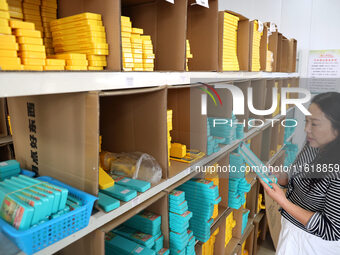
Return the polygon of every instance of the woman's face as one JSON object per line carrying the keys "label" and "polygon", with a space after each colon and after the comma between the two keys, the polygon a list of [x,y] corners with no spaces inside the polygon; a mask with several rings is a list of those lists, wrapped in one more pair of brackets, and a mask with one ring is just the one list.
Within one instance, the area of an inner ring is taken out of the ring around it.
{"label": "woman's face", "polygon": [[306,117],[306,121],[305,130],[307,134],[307,140],[310,146],[316,148],[321,148],[331,142],[337,137],[338,133],[332,126],[331,122],[316,104],[312,103],[309,108],[309,110],[312,115]]}

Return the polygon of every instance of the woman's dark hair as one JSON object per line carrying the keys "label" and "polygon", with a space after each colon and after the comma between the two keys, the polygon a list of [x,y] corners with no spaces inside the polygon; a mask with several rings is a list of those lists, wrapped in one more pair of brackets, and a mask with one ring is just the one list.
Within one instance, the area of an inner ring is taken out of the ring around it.
{"label": "woman's dark hair", "polygon": [[[312,164],[340,164],[340,93],[334,92],[328,92],[317,95],[312,99],[312,103],[316,104],[325,115],[330,121],[334,130],[336,130],[338,134],[335,140],[331,142],[322,148],[317,156],[314,160]],[[313,173],[313,179],[312,183],[319,181],[314,178],[338,178],[339,176],[338,174],[334,174],[334,172],[330,173]]]}

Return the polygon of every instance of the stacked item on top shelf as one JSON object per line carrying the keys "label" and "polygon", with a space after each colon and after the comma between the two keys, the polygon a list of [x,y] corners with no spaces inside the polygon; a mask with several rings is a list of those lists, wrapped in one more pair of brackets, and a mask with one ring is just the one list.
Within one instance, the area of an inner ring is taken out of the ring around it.
{"label": "stacked item on top shelf", "polygon": [[196,253],[194,248],[195,244],[195,238],[192,231],[188,229],[189,227],[189,220],[193,217],[193,213],[190,211],[188,211],[188,204],[185,197],[185,192],[177,190],[172,190],[169,195],[169,214],[170,244],[170,248],[171,254],[186,254],[191,255]]}
{"label": "stacked item on top shelf", "polygon": [[167,112],[167,133],[168,149],[168,163],[169,167],[171,165],[170,158],[171,144],[171,140],[172,140],[170,132],[173,128],[172,121],[173,111],[168,109]]}
{"label": "stacked item on top shelf", "polygon": [[232,212],[227,216],[226,220],[226,224],[225,237],[225,245],[226,247],[232,238],[232,233],[233,229],[236,225],[236,222],[233,217],[233,212]]}
{"label": "stacked item on top shelf", "polygon": [[240,71],[237,53],[237,33],[239,17],[236,16],[226,12],[224,12],[223,37],[223,57],[222,70],[225,71]]}
{"label": "stacked item on top shelf", "polygon": [[203,179],[194,179],[189,181],[178,187],[178,189],[184,191],[188,204],[189,210],[193,212],[193,216],[190,220],[190,228],[194,233],[195,238],[203,242],[207,242],[210,237],[210,229],[214,219],[212,218],[214,210],[214,205],[220,203],[221,199],[219,196],[219,192],[218,187],[214,185],[212,181],[207,180]]}
{"label": "stacked item on top shelf", "polygon": [[144,31],[140,28],[136,28],[132,27],[132,23],[129,17],[121,16],[121,31],[122,53],[123,71],[154,71],[154,62],[155,56],[153,52],[153,46],[151,36],[147,35],[143,35]]}
{"label": "stacked item on top shelf", "polygon": [[42,19],[40,11],[41,1],[39,0],[23,0],[23,13],[24,21],[31,22],[35,24],[35,29],[43,33],[43,28]]}
{"label": "stacked item on top shelf", "polygon": [[266,70],[267,72],[271,72],[273,71],[273,67],[272,67],[274,60],[274,55],[272,51],[267,50],[266,57]]}
{"label": "stacked item on top shelf", "polygon": [[64,59],[57,59],[47,58],[46,61],[44,68],[44,70],[49,71],[53,70],[53,71],[57,70],[62,71],[60,70],[65,70],[66,62],[66,60]]}
{"label": "stacked item on top shelf", "polygon": [[109,53],[108,49],[108,45],[106,41],[106,36],[105,29],[102,22],[102,17],[100,14],[90,13],[82,13],[79,14],[51,21],[50,24],[50,29],[52,33],[54,51],[56,55],[61,54],[72,54],[76,53],[80,54],[84,54],[85,58],[69,59],[66,60],[66,70],[103,70],[107,64],[106,57]]}
{"label": "stacked item on top shelf", "polygon": [[191,52],[189,40],[187,38],[186,43],[186,71],[190,71],[189,70],[188,64],[190,58],[191,59],[193,58],[193,54]]}
{"label": "stacked item on top shelf", "polygon": [[65,53],[63,54],[58,54],[49,56],[49,59],[60,59],[65,61],[65,65],[64,66],[65,70],[87,70],[88,68],[88,62],[86,56],[86,54],[76,53]]}
{"label": "stacked item on top shelf", "polygon": [[251,185],[246,181],[245,176],[245,166],[246,166],[243,158],[240,154],[236,153],[231,153],[230,156],[230,167],[231,169],[229,175],[229,188],[228,199],[229,207],[236,209],[239,209],[246,201],[245,193],[250,191],[251,187]]}
{"label": "stacked item on top shelf", "polygon": [[[217,170],[219,166],[218,163],[216,163],[211,166],[209,166],[207,171],[205,175],[205,179],[209,181],[212,181],[214,185],[218,187],[219,190],[219,181],[218,170]],[[215,204],[214,207],[214,209],[212,217],[214,220],[218,215],[219,211],[218,206],[218,204]]]}
{"label": "stacked item on top shelf", "polygon": [[43,30],[44,34],[43,38],[44,44],[46,48],[46,52],[47,56],[54,55],[54,51],[53,44],[52,35],[50,27],[50,22],[57,19],[57,0],[41,0],[41,15],[43,23]]}
{"label": "stacked item on top shelf", "polygon": [[[20,20],[22,21],[24,17],[23,9],[22,4],[22,0],[7,0],[8,8],[10,16],[10,18],[16,20]],[[3,1],[7,2],[5,0]]]}
{"label": "stacked item on top shelf", "polygon": [[254,20],[254,22],[252,44],[251,69],[251,71],[260,71],[260,43],[263,32],[260,32],[259,29],[259,24],[257,20]]}
{"label": "stacked item on top shelf", "polygon": [[202,249],[202,255],[214,255],[214,248],[216,237],[219,232],[219,228],[217,228],[213,233],[210,238],[207,242],[203,244]]}
{"label": "stacked item on top shelf", "polygon": [[16,21],[10,21],[10,25],[13,30],[13,34],[14,34],[19,45],[19,55],[21,59],[21,63],[23,64],[24,70],[43,71],[45,64],[46,57],[45,46],[43,45],[43,41],[41,36],[41,32],[36,30],[34,24],[30,22]]}

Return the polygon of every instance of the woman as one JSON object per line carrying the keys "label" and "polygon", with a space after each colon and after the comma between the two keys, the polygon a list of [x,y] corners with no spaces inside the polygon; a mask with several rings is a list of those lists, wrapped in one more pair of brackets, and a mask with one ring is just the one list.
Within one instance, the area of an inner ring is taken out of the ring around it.
{"label": "woman", "polygon": [[[286,195],[278,185],[274,184],[272,189],[266,184],[260,180],[267,194],[281,206],[282,224],[276,255],[305,254],[329,254],[340,255],[340,176],[339,172],[340,162],[340,93],[330,92],[315,96],[309,108],[312,115],[306,117],[306,121],[305,130],[307,134],[307,140],[306,144],[291,168],[289,173],[281,173],[277,175],[279,184],[287,187]],[[327,171],[319,173],[319,169]]]}

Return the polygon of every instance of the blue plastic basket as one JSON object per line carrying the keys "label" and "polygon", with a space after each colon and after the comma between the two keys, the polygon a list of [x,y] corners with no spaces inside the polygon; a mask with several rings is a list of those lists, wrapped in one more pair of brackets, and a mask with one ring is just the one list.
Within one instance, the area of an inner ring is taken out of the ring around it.
{"label": "blue plastic basket", "polygon": [[4,234],[18,246],[21,250],[30,255],[74,233],[87,226],[92,212],[93,205],[97,198],[91,195],[60,182],[50,177],[39,177],[37,179],[51,183],[59,186],[68,189],[70,195],[82,201],[83,205],[80,207],[66,214],[42,224],[24,231],[19,231],[0,218],[0,227]]}

